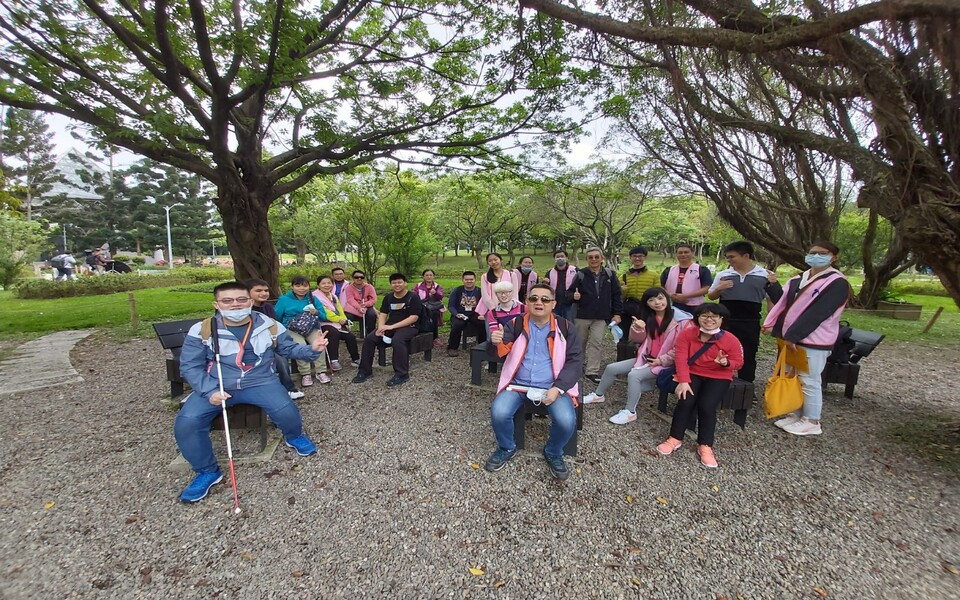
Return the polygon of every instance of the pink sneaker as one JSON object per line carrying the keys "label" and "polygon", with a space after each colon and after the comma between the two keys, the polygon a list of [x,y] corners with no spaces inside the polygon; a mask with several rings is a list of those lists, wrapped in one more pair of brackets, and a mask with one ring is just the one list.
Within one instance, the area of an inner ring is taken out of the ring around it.
{"label": "pink sneaker", "polygon": [[325,373],[321,373],[317,375],[317,379],[319,383],[323,384],[327,384],[331,382],[331,378],[327,375]]}
{"label": "pink sneaker", "polygon": [[682,445],[682,441],[672,437],[668,437],[666,441],[657,446],[656,450],[662,455],[667,456],[679,449]]}
{"label": "pink sneaker", "polygon": [[699,445],[697,452],[700,462],[705,468],[718,468],[718,464],[716,460],[715,456],[711,447],[706,445]]}
{"label": "pink sneaker", "polygon": [[301,382],[301,387],[308,387],[313,386],[314,382],[312,377],[308,374],[303,376]]}

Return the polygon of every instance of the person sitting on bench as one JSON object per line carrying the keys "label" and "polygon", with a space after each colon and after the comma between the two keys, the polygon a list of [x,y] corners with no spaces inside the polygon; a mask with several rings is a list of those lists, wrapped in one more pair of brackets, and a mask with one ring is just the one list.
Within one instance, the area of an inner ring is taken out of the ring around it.
{"label": "person sitting on bench", "polygon": [[543,454],[551,472],[556,479],[564,480],[569,477],[569,471],[563,457],[564,448],[576,430],[577,421],[576,410],[579,380],[583,364],[583,354],[574,328],[569,321],[552,314],[555,297],[554,290],[545,284],[536,284],[530,288],[526,301],[527,314],[519,316],[492,332],[490,343],[496,345],[499,356],[506,358],[491,409],[491,421],[498,447],[486,461],[485,470],[492,472],[500,470],[517,452],[514,434],[514,416],[526,400],[547,405],[552,424]]}
{"label": "person sitting on bench", "polygon": [[359,369],[352,382],[356,384],[365,383],[372,375],[372,368],[374,357],[378,344],[382,342],[393,346],[392,363],[395,375],[386,383],[391,387],[401,385],[409,380],[409,368],[410,358],[407,343],[419,333],[417,325],[423,305],[418,295],[407,290],[407,277],[401,273],[390,274],[390,284],[392,293],[385,295],[377,319],[376,329],[368,333],[364,339]]}
{"label": "person sitting on bench", "polygon": [[[252,300],[246,285],[239,282],[229,282],[215,286],[213,307],[217,310],[215,333],[208,319],[193,324],[185,338],[180,357],[180,373],[193,389],[176,416],[174,427],[175,439],[182,454],[197,475],[180,496],[182,502],[197,502],[207,495],[211,487],[222,480],[222,474],[215,456],[209,434],[212,422],[221,412],[221,404],[251,404],[262,408],[282,433],[286,444],[302,456],[314,455],[318,449],[303,432],[301,414],[278,379],[274,366],[275,353],[291,358],[312,361],[320,356],[327,344],[325,334],[317,335],[310,346],[296,344],[282,325],[260,313],[252,312]],[[213,342],[214,332],[219,349],[223,391],[221,394]],[[204,323],[211,332],[209,338],[204,339]]]}

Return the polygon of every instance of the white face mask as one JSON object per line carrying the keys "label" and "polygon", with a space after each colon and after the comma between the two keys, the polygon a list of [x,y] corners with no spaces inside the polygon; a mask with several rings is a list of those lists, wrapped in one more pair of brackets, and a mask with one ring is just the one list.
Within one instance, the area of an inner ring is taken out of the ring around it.
{"label": "white face mask", "polygon": [[236,322],[242,321],[250,316],[252,312],[252,307],[248,307],[246,308],[242,308],[227,310],[220,310],[221,314],[225,319]]}
{"label": "white face mask", "polygon": [[715,335],[721,331],[721,329],[720,328],[710,329],[705,328],[701,326],[700,331],[709,335]]}

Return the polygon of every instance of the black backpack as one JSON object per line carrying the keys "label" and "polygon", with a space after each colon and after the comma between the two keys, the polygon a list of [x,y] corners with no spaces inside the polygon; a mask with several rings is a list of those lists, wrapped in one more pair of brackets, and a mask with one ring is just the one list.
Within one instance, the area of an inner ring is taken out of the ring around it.
{"label": "black backpack", "polygon": [[853,328],[845,321],[841,321],[838,336],[833,348],[832,352],[828,357],[826,361],[837,364],[848,364],[856,344],[852,337]]}
{"label": "black backpack", "polygon": [[[432,333],[434,328],[434,323],[435,313],[428,306],[426,301],[421,300],[420,302],[421,306],[418,320],[416,324],[419,333]],[[415,292],[410,292],[410,294],[416,296]]]}

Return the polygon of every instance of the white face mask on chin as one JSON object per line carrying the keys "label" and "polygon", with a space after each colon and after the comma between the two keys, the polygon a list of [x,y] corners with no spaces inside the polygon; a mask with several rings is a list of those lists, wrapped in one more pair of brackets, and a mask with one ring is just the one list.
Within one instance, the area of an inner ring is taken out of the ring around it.
{"label": "white face mask on chin", "polygon": [[707,329],[701,326],[700,331],[704,333],[712,336],[717,334],[722,330],[719,328],[711,329]]}

